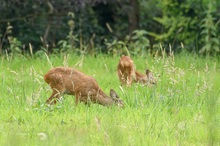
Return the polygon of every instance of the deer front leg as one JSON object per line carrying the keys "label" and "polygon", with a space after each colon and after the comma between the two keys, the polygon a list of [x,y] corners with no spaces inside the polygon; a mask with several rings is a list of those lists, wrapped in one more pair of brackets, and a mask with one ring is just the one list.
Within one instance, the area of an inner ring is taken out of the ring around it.
{"label": "deer front leg", "polygon": [[78,93],[76,93],[75,96],[75,105],[77,106],[79,102],[82,102],[89,105],[91,101],[90,97],[87,95],[80,94],[82,93],[80,92]]}
{"label": "deer front leg", "polygon": [[79,100],[79,99],[81,95],[81,93],[76,93],[75,98],[75,104],[77,107]]}

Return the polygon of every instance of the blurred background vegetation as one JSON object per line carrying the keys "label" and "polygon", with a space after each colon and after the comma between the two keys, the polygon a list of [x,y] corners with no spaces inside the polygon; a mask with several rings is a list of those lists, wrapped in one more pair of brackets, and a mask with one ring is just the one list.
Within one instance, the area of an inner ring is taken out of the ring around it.
{"label": "blurred background vegetation", "polygon": [[220,1],[218,0],[136,0],[1,0],[0,11],[0,54],[34,54],[49,53],[72,52],[81,54],[112,53],[121,54],[128,50],[131,54],[149,53],[153,54],[162,48],[168,51],[171,49],[176,53],[183,51],[191,52],[204,55],[220,55]]}

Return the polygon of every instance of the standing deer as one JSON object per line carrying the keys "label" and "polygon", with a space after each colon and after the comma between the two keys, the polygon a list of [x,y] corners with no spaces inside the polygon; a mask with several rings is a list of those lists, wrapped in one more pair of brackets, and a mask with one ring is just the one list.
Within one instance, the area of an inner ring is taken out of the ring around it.
{"label": "standing deer", "polygon": [[119,99],[118,95],[116,93],[113,89],[110,89],[110,97],[105,94],[98,85],[98,84],[94,78],[86,75],[83,73],[75,69],[67,67],[58,67],[52,69],[48,71],[48,73],[44,75],[44,78],[45,82],[49,84],[53,91],[52,94],[46,102],[48,104],[56,104],[57,100],[59,100],[62,95],[65,94],[74,95],[75,97],[75,104],[77,105],[79,101],[86,103],[92,102],[100,104],[104,106],[119,105],[117,106],[122,107],[124,106],[123,101]]}
{"label": "standing deer", "polygon": [[135,66],[132,59],[128,56],[124,56],[124,54],[120,59],[117,67],[117,71],[119,79],[122,85],[125,85],[130,86],[132,83],[133,82],[145,84],[147,85],[152,84],[156,84],[156,81],[151,71],[147,69],[145,73],[147,74],[143,74],[135,70]]}
{"label": "standing deer", "polygon": [[129,56],[125,56],[123,55],[120,59],[117,67],[117,71],[119,79],[122,85],[126,85],[130,86],[132,83],[133,78],[136,78],[135,72],[135,68],[134,64],[132,60]]}

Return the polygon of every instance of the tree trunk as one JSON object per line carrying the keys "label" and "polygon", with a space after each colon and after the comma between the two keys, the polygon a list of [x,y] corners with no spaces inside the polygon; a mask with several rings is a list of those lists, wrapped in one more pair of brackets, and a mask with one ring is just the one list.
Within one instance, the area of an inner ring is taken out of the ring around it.
{"label": "tree trunk", "polygon": [[131,35],[134,30],[138,29],[139,25],[139,5],[138,0],[129,0],[130,7],[128,12],[129,26],[129,35]]}

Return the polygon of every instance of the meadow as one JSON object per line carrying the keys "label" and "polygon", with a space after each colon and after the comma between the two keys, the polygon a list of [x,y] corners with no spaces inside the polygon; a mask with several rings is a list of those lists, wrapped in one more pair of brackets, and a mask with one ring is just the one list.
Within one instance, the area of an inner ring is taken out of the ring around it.
{"label": "meadow", "polygon": [[[100,146],[107,145],[117,146],[170,145],[220,145],[220,93],[220,80],[219,76],[220,70],[220,62],[217,58],[207,57],[199,57],[198,55],[183,53],[176,55],[159,55],[154,57],[146,55],[132,57],[136,66],[136,69],[142,72],[147,68],[151,70],[157,80],[157,85],[148,87],[138,84],[134,84],[130,87],[121,87],[116,72],[117,64],[120,56],[98,55],[94,57],[86,55],[82,56],[71,54],[47,55],[45,54],[39,57],[2,56],[0,61],[0,92],[0,145],[5,146],[14,145],[18,146],[45,145],[65,145],[90,145]],[[43,81],[43,75],[50,69],[57,66],[65,66],[74,67],[88,75],[93,76],[105,93],[109,95],[109,91],[112,87],[124,102],[126,107],[122,108],[114,106],[109,108],[96,104],[86,105],[82,103],[75,107],[75,97],[65,95],[63,101],[53,106],[46,106],[44,103],[51,93],[51,88]]]}

